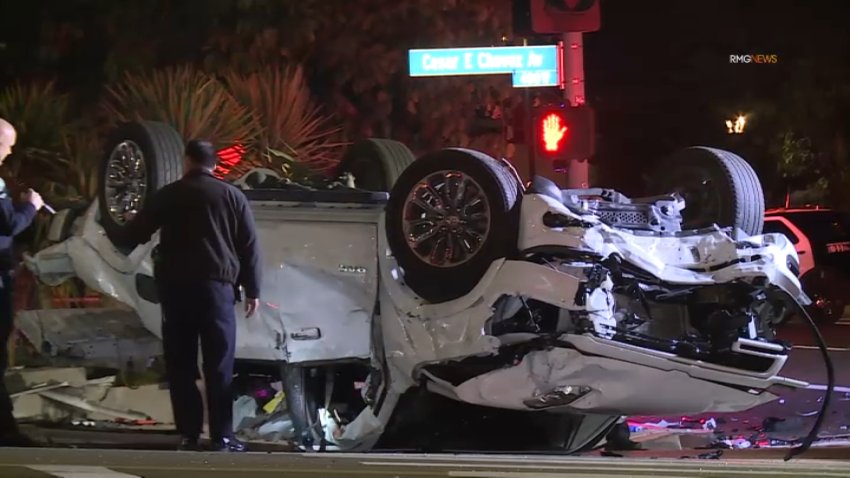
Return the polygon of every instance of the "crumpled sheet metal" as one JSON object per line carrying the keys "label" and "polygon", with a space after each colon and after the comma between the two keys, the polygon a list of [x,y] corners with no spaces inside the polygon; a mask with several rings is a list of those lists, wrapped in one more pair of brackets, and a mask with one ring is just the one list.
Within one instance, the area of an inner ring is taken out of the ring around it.
{"label": "crumpled sheet metal", "polygon": [[[746,238],[749,247],[739,248],[739,241],[720,229],[702,235],[661,237],[648,235],[644,236],[610,227],[594,217],[580,217],[554,199],[539,195],[532,195],[524,200],[522,206],[522,217],[531,219],[521,222],[519,244],[520,250],[541,246],[551,246],[558,245],[597,253],[602,257],[618,254],[631,263],[670,283],[698,285],[766,277],[804,305],[808,304],[810,300],[803,291],[799,281],[791,273],[786,277],[775,269],[787,269],[785,257],[790,256],[799,261],[799,256],[790,241],[783,234],[767,234]],[[547,211],[560,214],[590,223],[590,228],[550,228],[543,225],[542,218]],[[735,260],[741,257],[750,258],[760,256],[749,263],[740,264],[710,272],[709,268]]]}
{"label": "crumpled sheet metal", "polygon": [[136,314],[129,310],[97,308],[85,308],[83,309],[53,309],[18,311],[16,319],[17,327],[34,347],[46,356],[72,361],[83,361],[84,365],[123,369],[131,363],[140,369],[144,369],[153,360],[161,356],[161,341],[145,328]]}
{"label": "crumpled sheet metal", "polygon": [[[518,365],[489,372],[464,382],[451,391],[462,401],[519,410],[528,410],[523,401],[550,392],[560,387],[571,386],[588,386],[592,390],[569,405],[576,410],[590,413],[617,414],[625,410],[632,414],[694,414],[708,411],[723,412],[756,406],[775,400],[776,396],[769,394],[755,395],[706,381],[694,379],[679,371],[665,371],[601,357],[586,356],[572,349],[557,348],[528,353]],[[653,390],[653,394],[635,393],[636,390]],[[636,397],[648,397],[643,401],[636,401]]]}

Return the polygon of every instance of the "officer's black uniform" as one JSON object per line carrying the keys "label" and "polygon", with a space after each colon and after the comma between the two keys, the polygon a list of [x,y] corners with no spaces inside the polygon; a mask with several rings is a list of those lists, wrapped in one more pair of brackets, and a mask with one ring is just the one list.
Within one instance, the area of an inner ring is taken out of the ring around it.
{"label": "officer's black uniform", "polygon": [[175,422],[187,448],[195,448],[203,423],[203,404],[197,384],[197,345],[200,338],[207,394],[210,435],[214,449],[244,450],[232,437],[232,382],[236,329],[235,315],[236,289],[241,284],[248,298],[258,298],[260,291],[259,251],[253,215],[246,198],[240,190],[203,170],[195,170],[186,174],[182,179],[163,188],[154,195],[127,229],[128,239],[137,244],[147,242],[158,228],[161,232],[154,268],[163,314],[163,346]]}
{"label": "officer's black uniform", "polygon": [[36,208],[28,202],[16,206],[6,192],[5,182],[0,178],[0,445],[5,444],[17,445],[25,439],[19,433],[13,414],[12,403],[4,382],[4,374],[8,364],[8,343],[13,327],[13,299],[12,288],[13,282],[12,271],[15,266],[15,261],[13,249],[13,238],[24,230],[30,225],[36,214]]}

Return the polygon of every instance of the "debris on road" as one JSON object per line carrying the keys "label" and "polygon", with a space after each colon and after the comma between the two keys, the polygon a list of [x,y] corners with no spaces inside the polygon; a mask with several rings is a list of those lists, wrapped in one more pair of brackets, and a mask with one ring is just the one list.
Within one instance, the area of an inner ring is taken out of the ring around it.
{"label": "debris on road", "polygon": [[123,370],[129,367],[142,370],[152,361],[162,357],[161,341],[145,328],[137,314],[131,311],[117,308],[88,308],[23,310],[16,312],[16,326],[21,336],[27,340],[42,357],[54,363],[76,363]]}
{"label": "debris on road", "polygon": [[24,395],[33,394],[39,393],[69,386],[69,382],[61,382],[63,383],[51,384],[41,384],[35,387],[22,391],[10,394],[12,395],[9,396],[13,399]]}
{"label": "debris on road", "polygon": [[[97,372],[81,367],[16,367],[6,372],[5,379],[13,402],[15,419],[24,424],[36,424],[82,431],[134,430],[143,431],[174,432],[173,415],[168,388],[165,384],[157,383],[125,385],[124,374],[88,377]],[[235,431],[241,439],[252,442],[260,441],[278,445],[287,444],[295,436],[294,427],[287,410],[281,382],[263,381],[249,393],[238,397],[233,401]]]}
{"label": "debris on road", "polygon": [[233,403],[233,415],[234,431],[238,433],[252,422],[256,417],[256,412],[258,405],[255,399],[249,396],[241,396]]}
{"label": "debris on road", "polygon": [[[81,368],[35,368],[11,370],[5,375],[14,407],[14,415],[17,420],[25,422],[45,422],[77,425],[91,421],[139,424],[157,424],[149,410],[154,411],[157,418],[169,421],[171,413],[167,390],[159,394],[143,394],[148,389],[141,387],[133,389],[123,386],[115,386],[115,376],[102,377],[91,380],[86,379],[86,370]],[[168,407],[167,413],[162,413],[163,403]],[[134,399],[132,395],[145,395]]]}
{"label": "debris on road", "polygon": [[293,440],[295,433],[293,424],[286,407],[285,396],[280,382],[255,386],[249,393],[241,396],[234,401],[234,430],[238,437],[245,440],[255,441],[279,442]]}
{"label": "debris on road", "polygon": [[[638,418],[630,419],[628,423],[633,440],[641,443],[643,449],[656,451],[669,450],[678,450],[691,448],[740,450],[770,448],[785,448],[797,445],[801,437],[805,435],[809,427],[809,421],[806,416],[792,416],[784,418],[769,416],[759,425],[749,426],[750,420],[733,417],[728,418],[728,424],[741,424],[740,428],[726,429],[720,425],[727,424],[727,419],[716,417],[708,417],[697,419],[682,417],[677,421],[666,419]],[[847,443],[834,435],[821,435],[817,446],[836,446],[827,443]],[[838,428],[842,431],[850,430],[850,426],[844,425]],[[800,412],[796,415],[808,415]]]}
{"label": "debris on road", "polygon": [[116,410],[94,404],[80,397],[56,391],[43,391],[38,394],[44,397],[53,400],[88,413],[88,416],[99,415],[109,417],[114,419],[133,420],[150,420],[149,416],[137,412]]}

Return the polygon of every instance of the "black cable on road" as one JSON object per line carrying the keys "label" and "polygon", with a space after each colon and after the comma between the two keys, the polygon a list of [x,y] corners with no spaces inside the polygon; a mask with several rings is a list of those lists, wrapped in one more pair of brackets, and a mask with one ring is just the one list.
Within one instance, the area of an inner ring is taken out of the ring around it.
{"label": "black cable on road", "polygon": [[828,352],[828,348],[817,326],[807,310],[803,307],[798,307],[810,328],[820,351],[823,357],[827,373],[827,385],[822,405],[812,429],[799,446],[791,449],[784,459],[786,461],[807,451],[818,437],[819,432],[825,418],[832,396],[835,383],[834,369],[833,364]]}

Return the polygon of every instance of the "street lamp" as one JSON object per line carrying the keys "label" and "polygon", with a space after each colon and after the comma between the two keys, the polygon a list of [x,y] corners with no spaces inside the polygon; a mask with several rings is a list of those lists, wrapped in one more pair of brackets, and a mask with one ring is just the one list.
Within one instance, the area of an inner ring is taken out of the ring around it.
{"label": "street lamp", "polygon": [[739,114],[735,120],[726,120],[726,124],[727,128],[729,134],[743,134],[746,124],[746,116]]}

